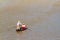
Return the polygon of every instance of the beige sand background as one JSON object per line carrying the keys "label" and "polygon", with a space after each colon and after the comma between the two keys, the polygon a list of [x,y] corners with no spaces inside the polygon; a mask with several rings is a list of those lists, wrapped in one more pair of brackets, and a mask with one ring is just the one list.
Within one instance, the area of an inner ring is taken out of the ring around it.
{"label": "beige sand background", "polygon": [[[60,40],[60,1],[58,0],[0,0],[0,40]],[[16,24],[18,20],[18,19],[23,23],[24,23],[29,26],[27,27],[32,30],[27,30],[23,32],[18,33],[14,30],[16,30]]]}

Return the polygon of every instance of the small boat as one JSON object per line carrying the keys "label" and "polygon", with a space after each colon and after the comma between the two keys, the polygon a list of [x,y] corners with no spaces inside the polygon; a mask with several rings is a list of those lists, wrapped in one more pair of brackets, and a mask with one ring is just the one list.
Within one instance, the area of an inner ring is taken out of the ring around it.
{"label": "small boat", "polygon": [[24,31],[29,28],[24,28],[24,30],[22,30],[22,26],[20,29],[16,29],[17,33],[19,31]]}

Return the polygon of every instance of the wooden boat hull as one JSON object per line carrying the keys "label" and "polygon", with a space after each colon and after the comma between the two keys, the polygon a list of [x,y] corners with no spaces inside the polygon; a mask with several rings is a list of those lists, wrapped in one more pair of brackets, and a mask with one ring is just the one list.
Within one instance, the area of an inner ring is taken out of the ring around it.
{"label": "wooden boat hull", "polygon": [[24,28],[26,29],[22,30],[22,28],[18,29],[16,29],[17,33],[18,31],[24,31],[29,28]]}

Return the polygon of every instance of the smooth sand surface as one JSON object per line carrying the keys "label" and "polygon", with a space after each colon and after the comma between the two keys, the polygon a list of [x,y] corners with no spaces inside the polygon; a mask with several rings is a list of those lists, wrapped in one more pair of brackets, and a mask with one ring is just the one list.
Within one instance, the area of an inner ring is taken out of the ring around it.
{"label": "smooth sand surface", "polygon": [[[58,0],[5,0],[7,1],[1,0],[3,1],[0,0],[0,40],[60,40],[60,1]],[[17,33],[16,30],[16,24],[19,19],[21,22],[26,24],[29,29],[23,32],[21,32]]]}

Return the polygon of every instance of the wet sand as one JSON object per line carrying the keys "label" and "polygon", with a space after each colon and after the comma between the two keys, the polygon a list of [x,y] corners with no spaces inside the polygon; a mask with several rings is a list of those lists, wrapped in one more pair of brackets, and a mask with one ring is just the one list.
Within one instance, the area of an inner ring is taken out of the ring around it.
{"label": "wet sand", "polygon": [[[8,0],[0,2],[0,40],[60,40],[60,1],[58,0],[9,0],[7,1]],[[21,32],[17,33],[16,30],[16,24],[19,19],[22,23],[24,22],[27,26],[28,24],[28,28],[32,30],[26,30],[23,32]]]}

